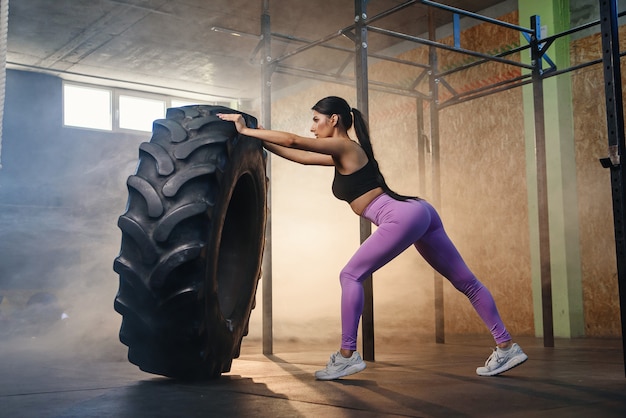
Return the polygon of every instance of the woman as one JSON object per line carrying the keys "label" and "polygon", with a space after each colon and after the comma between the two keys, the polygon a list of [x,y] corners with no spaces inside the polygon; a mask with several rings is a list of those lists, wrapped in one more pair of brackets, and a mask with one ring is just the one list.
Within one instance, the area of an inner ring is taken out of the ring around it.
{"label": "woman", "polygon": [[[500,374],[526,361],[527,356],[517,344],[513,343],[500,317],[491,294],[471,272],[444,230],[440,217],[432,206],[423,199],[397,195],[387,186],[374,157],[367,126],[360,112],[352,107],[342,98],[331,96],[320,100],[313,108],[313,124],[310,130],[316,138],[308,138],[285,132],[248,128],[240,114],[218,114],[221,119],[234,122],[239,133],[260,139],[269,151],[294,162],[310,165],[335,166],[335,175],[332,187],[333,194],[339,199],[348,202],[354,212],[375,224],[378,228],[360,247],[340,273],[342,339],[340,350],[332,354],[326,368],[315,373],[316,379],[333,380],[362,371],[367,367],[356,349],[357,331],[364,304],[363,280],[396,257],[412,244],[432,267],[451,282],[453,286],[467,296],[480,317],[490,330],[497,346],[483,367],[477,367],[476,373],[485,377]],[[353,141],[348,135],[353,119],[358,142]]]}

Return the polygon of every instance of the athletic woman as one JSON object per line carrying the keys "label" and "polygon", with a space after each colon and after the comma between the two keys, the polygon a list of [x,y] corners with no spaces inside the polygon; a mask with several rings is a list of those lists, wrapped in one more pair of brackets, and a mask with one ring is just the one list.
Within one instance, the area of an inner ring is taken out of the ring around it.
{"label": "athletic woman", "polygon": [[[335,166],[332,192],[338,199],[346,201],[354,212],[375,224],[377,228],[363,243],[340,273],[342,338],[339,351],[332,354],[326,368],[315,373],[318,380],[333,380],[362,371],[367,366],[356,350],[357,332],[364,305],[363,280],[412,245],[435,270],[450,281],[453,286],[467,296],[478,314],[490,331],[497,346],[483,366],[477,368],[476,373],[482,376],[493,376],[504,372],[526,361],[527,356],[518,345],[513,342],[500,317],[491,293],[472,273],[447,235],[438,214],[432,206],[423,199],[398,195],[387,186],[374,157],[367,126],[360,111],[353,108],[342,98],[331,96],[320,100],[313,108],[313,123],[311,129],[315,139],[280,131],[248,128],[240,114],[218,114],[221,119],[234,122],[239,133],[260,139],[269,151],[289,160],[306,165]],[[347,133],[354,123],[358,143],[352,140]]]}

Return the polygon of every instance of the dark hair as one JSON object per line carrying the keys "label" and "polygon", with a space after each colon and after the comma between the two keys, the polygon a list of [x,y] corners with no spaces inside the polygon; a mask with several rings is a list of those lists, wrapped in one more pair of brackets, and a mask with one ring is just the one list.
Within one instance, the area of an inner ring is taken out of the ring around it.
{"label": "dark hair", "polygon": [[361,146],[368,158],[373,164],[378,174],[378,180],[382,188],[388,195],[397,200],[401,200],[414,199],[415,197],[401,195],[396,193],[390,189],[380,171],[379,166],[374,156],[369,134],[368,126],[361,112],[355,108],[351,108],[345,99],[335,96],[329,96],[318,101],[311,109],[325,115],[330,116],[334,114],[338,115],[340,126],[347,131],[352,127],[354,119],[354,128],[358,139]]}

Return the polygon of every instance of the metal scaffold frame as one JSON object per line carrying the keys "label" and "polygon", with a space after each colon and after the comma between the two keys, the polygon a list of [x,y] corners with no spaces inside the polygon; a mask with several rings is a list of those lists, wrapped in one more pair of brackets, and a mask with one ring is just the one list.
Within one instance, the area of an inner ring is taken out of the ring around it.
{"label": "metal scaffold frame", "polygon": [[[423,102],[430,104],[430,134],[433,182],[433,203],[438,204],[440,199],[439,164],[439,111],[447,107],[522,86],[532,84],[535,121],[535,141],[537,172],[539,259],[541,270],[543,337],[545,347],[554,347],[552,308],[548,203],[543,86],[544,79],[601,63],[604,65],[604,72],[609,140],[609,157],[601,160],[603,166],[611,169],[620,304],[625,371],[626,370],[626,172],[621,162],[621,156],[624,151],[624,125],[620,65],[620,58],[626,54],[619,51],[618,18],[625,14],[617,12],[617,0],[600,0],[600,20],[545,38],[541,38],[539,16],[531,16],[530,29],[428,0],[410,0],[369,18],[367,14],[367,0],[355,0],[355,23],[314,41],[307,40],[270,32],[269,0],[263,0],[262,27],[262,38],[256,51],[262,50],[262,122],[265,127],[271,127],[271,80],[274,73],[355,86],[357,95],[357,108],[369,119],[368,92],[372,90],[416,98],[417,104],[418,144],[420,151],[425,150]],[[528,45],[492,55],[461,48],[459,41],[459,15],[518,31],[526,37]],[[602,28],[603,58],[558,70],[546,53],[555,40],[598,25]],[[456,92],[446,81],[447,76],[488,62],[497,62],[527,70],[527,74],[461,93]],[[374,53],[368,53],[368,32],[380,34],[429,47],[429,64],[422,64]],[[428,5],[429,21],[428,39],[409,35],[374,26],[375,22],[416,4]],[[320,47],[343,51],[349,54],[349,58],[334,75],[284,64],[287,59],[315,47]],[[422,69],[410,88],[368,80],[368,58],[413,66]],[[272,331],[271,210],[270,206],[263,274],[263,353],[272,354]],[[364,282],[366,302],[362,319],[363,359],[375,361],[372,286],[371,277]],[[434,17],[435,8],[453,13],[455,45],[451,46],[436,41]],[[435,340],[440,343],[444,342],[443,290],[441,277],[435,274]],[[474,57],[476,61],[445,71],[438,71],[438,50],[446,50]],[[273,58],[271,54],[272,39],[297,42],[303,45],[279,57]],[[339,36],[345,36],[354,41],[354,50],[327,44]],[[530,49],[531,64],[525,64],[507,57]],[[361,242],[371,234],[371,223],[361,218],[360,223]],[[342,76],[342,71],[354,59],[355,77]],[[424,179],[424,156],[421,151],[418,156],[420,164],[420,179]],[[416,90],[419,85],[427,82],[430,93],[426,95]],[[444,87],[452,96],[440,103],[440,91]]]}

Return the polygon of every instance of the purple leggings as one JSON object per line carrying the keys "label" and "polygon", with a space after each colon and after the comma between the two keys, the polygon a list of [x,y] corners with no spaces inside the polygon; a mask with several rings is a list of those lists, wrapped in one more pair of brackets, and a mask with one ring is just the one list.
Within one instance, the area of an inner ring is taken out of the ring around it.
{"label": "purple leggings", "polygon": [[383,193],[369,204],[362,215],[378,227],[363,243],[340,273],[340,281],[342,289],[341,307],[342,329],[342,349],[356,350],[357,331],[364,304],[363,280],[389,262],[413,244],[425,260],[438,272],[450,281],[453,286],[467,296],[478,314],[489,329],[497,344],[511,339],[499,315],[494,299],[489,291],[472,273],[447,235],[437,212],[429,203],[423,200],[398,201]]}

